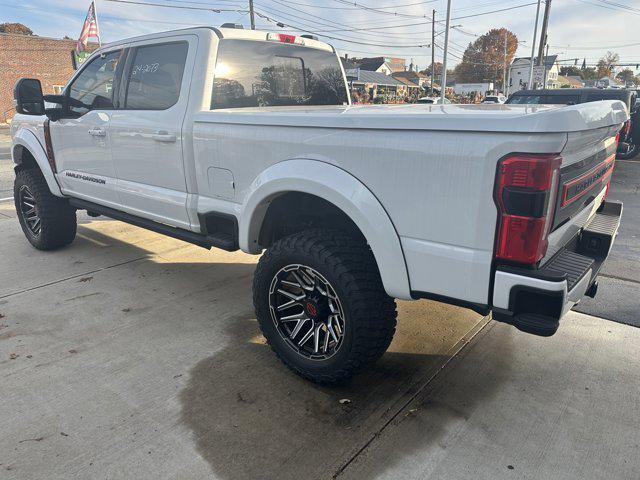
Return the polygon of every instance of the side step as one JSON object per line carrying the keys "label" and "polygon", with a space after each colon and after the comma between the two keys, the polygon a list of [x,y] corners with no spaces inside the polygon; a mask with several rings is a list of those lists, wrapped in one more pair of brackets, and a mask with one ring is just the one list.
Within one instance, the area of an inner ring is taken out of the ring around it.
{"label": "side step", "polygon": [[81,210],[86,210],[92,213],[101,215],[152,231],[174,238],[208,249],[215,247],[230,251],[234,251],[238,250],[238,241],[228,234],[212,234],[206,235],[171,226],[114,209],[76,198],[69,198],[70,205]]}

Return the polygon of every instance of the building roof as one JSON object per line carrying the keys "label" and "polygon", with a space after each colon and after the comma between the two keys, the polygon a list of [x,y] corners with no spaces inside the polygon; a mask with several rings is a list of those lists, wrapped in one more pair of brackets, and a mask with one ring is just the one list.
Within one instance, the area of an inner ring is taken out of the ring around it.
{"label": "building roof", "polygon": [[569,85],[573,88],[580,88],[584,86],[584,82],[578,77],[574,76],[568,76],[558,75],[557,83],[561,85],[565,85],[565,84]]}
{"label": "building roof", "polygon": [[[379,68],[386,63],[384,58],[363,58],[359,63],[359,68],[363,70],[375,71]],[[390,65],[388,68],[391,69]]]}
{"label": "building roof", "polygon": [[416,88],[420,88],[420,86],[407,78],[403,76],[398,76],[394,75],[393,78],[410,87]]}
{"label": "building roof", "polygon": [[360,68],[358,69],[350,69],[345,71],[348,80],[360,83],[369,83],[388,86],[399,86],[406,85],[397,79],[391,76],[378,72],[366,70]]}
{"label": "building roof", "polygon": [[[543,60],[546,67],[549,68],[553,66],[556,63],[557,59],[557,55],[551,55],[549,56],[545,56]],[[530,62],[530,57],[518,57],[513,60],[512,65],[513,65],[517,62],[527,64],[531,63]],[[537,62],[536,58],[533,63]]]}

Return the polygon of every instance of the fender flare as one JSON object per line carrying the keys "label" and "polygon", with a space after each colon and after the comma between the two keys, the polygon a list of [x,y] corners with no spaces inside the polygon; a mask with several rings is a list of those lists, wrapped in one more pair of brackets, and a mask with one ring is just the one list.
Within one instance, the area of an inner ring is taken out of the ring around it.
{"label": "fender flare", "polygon": [[240,217],[239,230],[239,245],[243,251],[251,253],[260,253],[258,238],[264,218],[271,200],[281,194],[289,192],[300,192],[314,195],[327,201],[343,211],[356,225],[364,235],[372,251],[377,263],[385,290],[392,297],[411,300],[409,277],[399,237],[387,213],[372,192],[356,178],[340,168],[322,161],[302,159],[295,159],[281,162],[269,167],[258,176],[249,187]]}
{"label": "fender flare", "polygon": [[34,133],[25,129],[21,129],[13,136],[12,149],[12,155],[14,163],[17,167],[22,162],[16,155],[17,146],[20,146],[29,151],[34,158],[43,175],[52,194],[60,197],[64,197],[62,193],[48,161],[46,153],[42,145]]}

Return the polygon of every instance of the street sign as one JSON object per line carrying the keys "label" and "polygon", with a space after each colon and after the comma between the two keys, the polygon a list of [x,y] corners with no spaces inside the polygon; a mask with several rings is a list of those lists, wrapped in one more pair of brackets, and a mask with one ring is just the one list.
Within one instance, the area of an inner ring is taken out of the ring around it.
{"label": "street sign", "polygon": [[534,66],[533,81],[538,84],[544,84],[545,65],[540,65],[542,66]]}

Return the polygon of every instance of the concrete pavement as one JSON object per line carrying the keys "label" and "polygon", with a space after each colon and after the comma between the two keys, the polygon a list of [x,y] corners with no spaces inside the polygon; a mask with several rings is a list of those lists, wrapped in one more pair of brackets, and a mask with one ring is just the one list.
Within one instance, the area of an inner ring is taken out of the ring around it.
{"label": "concrete pavement", "polygon": [[234,479],[257,478],[502,478],[633,479],[640,467],[639,367],[640,329],[576,313],[568,315],[556,336],[546,339],[523,334],[508,326],[487,321],[466,310],[430,302],[399,302],[399,330],[389,351],[373,369],[341,388],[321,388],[297,378],[279,363],[265,345],[252,316],[250,282],[256,258],[239,253],[211,252],[110,220],[82,217],[78,238],[71,247],[51,253],[36,252],[24,240],[10,203],[0,203],[1,252],[0,271],[0,431],[0,477],[11,479],[127,478]]}
{"label": "concrete pavement", "polygon": [[211,252],[110,220],[82,218],[79,236],[71,247],[55,252],[37,252],[26,243],[9,203],[0,204],[0,259],[0,432],[0,479],[74,478],[147,479],[166,478],[327,478],[362,448],[465,344],[487,321],[472,312],[431,302],[399,302],[400,327],[388,354],[374,368],[344,387],[320,388],[293,375],[275,358],[258,332],[251,305],[251,279],[256,258],[239,253]]}
{"label": "concrete pavement", "polygon": [[350,461],[339,475],[339,479],[471,479],[578,479],[627,480],[640,478],[640,399],[637,392],[640,379],[640,329],[572,312],[564,320],[558,333],[547,339],[520,334],[503,324],[492,323],[359,455]]}

